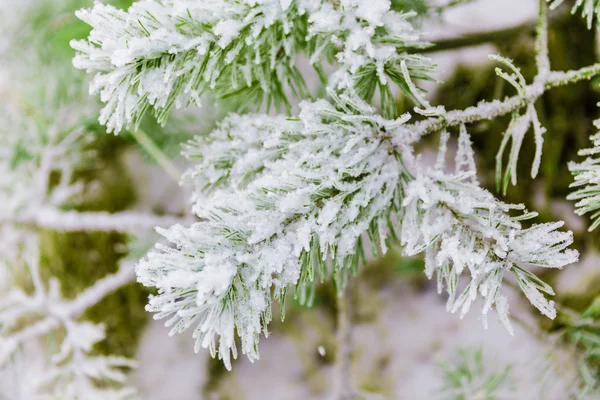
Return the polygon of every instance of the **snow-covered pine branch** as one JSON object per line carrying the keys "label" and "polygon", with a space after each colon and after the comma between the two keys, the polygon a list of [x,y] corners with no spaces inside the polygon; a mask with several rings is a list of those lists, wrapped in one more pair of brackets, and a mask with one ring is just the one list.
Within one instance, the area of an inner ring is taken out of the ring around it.
{"label": "snow-covered pine branch", "polygon": [[[578,260],[578,252],[567,248],[573,241],[571,232],[559,232],[562,222],[533,225],[527,229],[522,226],[522,221],[534,218],[537,214],[526,211],[523,205],[506,204],[498,200],[489,192],[479,186],[475,178],[475,165],[468,135],[463,127],[459,138],[454,173],[444,173],[439,162],[437,168],[417,168],[416,178],[408,184],[403,202],[404,212],[401,225],[401,241],[408,256],[425,251],[425,273],[430,278],[437,275],[439,293],[445,289],[449,295],[447,309],[453,312],[461,310],[461,317],[467,313],[479,294],[484,300],[482,312],[484,325],[487,326],[487,314],[490,309],[495,309],[500,319],[511,334],[513,330],[508,317],[508,303],[506,297],[502,296],[500,290],[505,274],[511,273],[528,299],[543,314],[552,319],[556,316],[554,302],[546,300],[543,293],[554,295],[553,289],[526,269],[531,266],[550,268],[561,268]],[[460,291],[460,278],[463,273],[469,273],[469,283]],[[438,160],[445,158],[442,150]]]}
{"label": "snow-covered pine branch", "polygon": [[[81,187],[73,182],[73,172],[83,159],[89,162],[95,160],[95,155],[89,146],[93,139],[85,129],[86,121],[92,120],[96,109],[80,99],[85,99],[85,90],[83,82],[75,80],[67,81],[64,73],[50,67],[46,71],[48,80],[41,85],[34,84],[17,87],[12,95],[15,99],[0,106],[0,117],[4,123],[0,127],[0,139],[3,144],[0,150],[0,201],[3,205],[0,211],[0,221],[13,220],[16,216],[37,212],[41,205],[57,207],[81,191]],[[59,182],[50,182],[52,173],[60,177]]]}
{"label": "snow-covered pine branch", "polygon": [[15,288],[2,298],[0,309],[0,374],[10,368],[11,358],[24,345],[57,330],[64,330],[64,334],[58,353],[54,354],[42,370],[28,382],[28,391],[37,397],[49,396],[73,399],[130,399],[135,392],[128,384],[125,371],[135,367],[135,363],[131,360],[118,356],[102,356],[92,353],[92,346],[105,338],[104,326],[76,320],[82,313],[114,291],[132,282],[134,278],[133,265],[125,261],[118,271],[101,279],[78,295],[75,299],[67,301],[62,298],[58,280],[51,279],[48,286],[44,285],[40,278],[39,266],[36,257],[30,257],[28,267],[31,273],[34,289],[33,294],[29,295],[19,288]]}
{"label": "snow-covered pine branch", "polygon": [[158,215],[146,212],[126,211],[112,213],[100,211],[93,212],[69,211],[63,211],[51,206],[41,206],[36,211],[24,212],[4,219],[0,218],[0,224],[10,224],[49,229],[65,232],[84,231],[112,231],[126,233],[133,233],[148,232],[158,226],[168,226],[180,223],[192,223],[194,218],[185,218],[169,215]]}
{"label": "snow-covered pine branch", "polygon": [[[576,188],[574,192],[568,195],[566,199],[577,201],[576,206],[576,214],[581,215],[592,213],[591,218],[593,221],[589,228],[589,232],[595,229],[600,225],[600,157],[595,157],[600,151],[600,132],[591,137],[594,147],[588,149],[580,150],[578,154],[582,156],[588,156],[585,160],[579,163],[571,162],[568,165],[569,169],[574,176],[574,182],[569,186]],[[600,129],[600,120],[595,120],[596,127]]]}
{"label": "snow-covered pine branch", "polygon": [[72,46],[79,52],[74,61],[75,67],[96,73],[90,88],[92,93],[99,93],[105,105],[99,120],[111,131],[119,132],[123,126],[136,128],[145,112],[152,108],[159,122],[165,121],[171,107],[192,103],[200,106],[200,97],[206,92],[217,100],[232,99],[242,105],[255,108],[266,98],[268,105],[289,107],[291,94],[302,100],[310,97],[304,78],[296,63],[298,55],[305,55],[324,81],[323,63],[340,63],[330,84],[337,86],[353,86],[365,100],[370,101],[379,87],[382,101],[392,113],[393,96],[387,81],[395,83],[402,91],[409,91],[400,68],[400,62],[405,61],[414,79],[429,79],[430,63],[426,58],[407,52],[426,46],[408,21],[412,14],[392,11],[389,0],[362,1],[358,0],[269,0],[258,2],[251,0],[184,0],[144,0],[136,2],[127,12],[96,2],[92,9],[79,11],[77,15],[93,28],[88,40],[73,41]]}
{"label": "snow-covered pine branch", "polygon": [[[187,228],[178,225],[161,232],[175,247],[159,246],[137,265],[139,282],[159,289],[159,294],[151,298],[148,309],[157,313],[156,318],[171,317],[172,333],[182,332],[196,323],[197,348],[208,347],[231,368],[230,354],[237,355],[234,332],[240,335],[243,351],[252,360],[258,358],[258,339],[270,321],[271,293],[284,304],[287,288],[292,287],[303,302],[308,301],[315,280],[334,272],[338,279],[357,269],[367,238],[375,255],[386,252],[391,240],[400,237],[408,255],[426,251],[428,277],[437,272],[441,288],[446,284],[450,297],[448,309],[467,311],[479,291],[485,300],[483,313],[494,307],[509,330],[507,301],[499,291],[505,271],[510,271],[534,306],[552,319],[555,314],[553,305],[541,293],[553,294],[552,289],[524,268],[531,265],[560,268],[577,260],[577,251],[565,249],[572,243],[572,234],[556,232],[562,223],[537,225],[523,229],[519,221],[533,217],[534,213],[511,217],[510,210],[523,210],[523,206],[505,205],[479,186],[474,178],[475,166],[469,138],[464,128],[460,137],[456,174],[447,175],[438,170],[419,169],[415,178],[405,168],[396,143],[392,144],[388,134],[400,129],[407,117],[393,121],[385,120],[356,98],[331,94],[335,100],[303,103],[299,119],[253,115],[230,115],[208,136],[199,138],[187,147],[187,156],[199,161],[186,175],[197,187],[195,211],[204,221]],[[469,269],[471,282],[457,300],[459,277]]]}
{"label": "snow-covered pine branch", "polygon": [[243,352],[252,360],[257,359],[259,334],[268,334],[266,327],[271,318],[271,293],[284,304],[287,289],[292,287],[302,302],[310,302],[316,279],[324,279],[333,269],[339,285],[343,285],[346,273],[357,270],[365,233],[369,237],[375,253],[378,244],[385,253],[388,235],[394,230],[395,213],[399,211],[405,170],[400,157],[388,140],[377,136],[378,132],[392,131],[408,119],[385,120],[358,99],[342,98],[333,104],[324,100],[302,104],[299,119],[258,115],[230,115],[207,137],[198,139],[187,148],[187,155],[200,161],[187,175],[202,188],[207,187],[213,190],[206,197],[199,194],[194,210],[204,221],[187,228],[177,225],[161,232],[175,247],[159,246],[137,265],[138,280],[145,285],[158,288],[159,294],[151,298],[147,310],[157,312],[156,318],[171,317],[167,324],[173,326],[172,333],[180,332],[195,324],[196,349],[208,346],[231,369],[230,352],[237,357],[234,332],[240,336]]}

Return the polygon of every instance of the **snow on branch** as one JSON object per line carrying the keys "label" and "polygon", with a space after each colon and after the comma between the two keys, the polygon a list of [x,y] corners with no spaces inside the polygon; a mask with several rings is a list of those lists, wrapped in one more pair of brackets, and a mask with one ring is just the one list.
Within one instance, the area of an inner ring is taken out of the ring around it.
{"label": "snow on branch", "polygon": [[600,74],[600,62],[577,70],[567,71],[552,71],[542,81],[538,80],[531,84],[524,87],[525,95],[518,94],[503,100],[483,101],[476,105],[462,110],[455,110],[449,111],[439,118],[429,118],[418,122],[406,124],[395,132],[400,146],[404,146],[407,137],[413,142],[416,142],[424,136],[448,127],[458,126],[462,124],[494,119],[501,116],[517,111],[536,101],[546,90],[590,79]]}
{"label": "snow on branch", "polygon": [[39,279],[36,262],[29,265],[34,283],[35,290],[32,295],[28,295],[18,288],[13,289],[3,300],[0,309],[0,371],[4,368],[10,368],[10,358],[19,348],[23,344],[62,328],[66,333],[59,350],[36,379],[29,382],[31,392],[39,396],[50,395],[67,398],[112,399],[130,399],[136,391],[127,386],[127,376],[124,371],[135,367],[135,363],[123,357],[111,356],[100,356],[92,354],[92,346],[105,338],[104,326],[76,320],[80,314],[103,299],[108,294],[134,281],[134,269],[132,263],[123,263],[118,271],[99,280],[95,284],[81,292],[75,299],[67,301],[62,299],[58,281],[53,279],[47,290]]}
{"label": "snow on branch", "polygon": [[[197,187],[195,211],[204,221],[187,228],[178,225],[161,232],[175,247],[159,245],[137,267],[138,281],[157,288],[160,294],[151,298],[148,307],[159,318],[172,317],[167,321],[175,334],[196,324],[197,349],[207,347],[231,369],[230,355],[237,356],[234,331],[240,335],[242,350],[252,360],[258,358],[258,338],[270,320],[271,294],[283,301],[288,287],[294,287],[302,302],[309,300],[315,279],[333,272],[336,279],[344,279],[346,272],[357,270],[366,238],[372,245],[374,255],[386,251],[391,241],[399,238],[409,255],[426,251],[428,277],[437,272],[440,288],[446,286],[450,297],[447,308],[466,313],[479,292],[485,300],[484,315],[494,307],[509,330],[507,301],[499,292],[505,271],[512,274],[534,306],[552,319],[555,314],[553,303],[546,300],[542,293],[553,294],[551,289],[525,269],[529,265],[560,268],[577,260],[578,252],[566,249],[572,243],[572,234],[557,232],[563,223],[535,225],[525,230],[519,222],[534,217],[534,212],[512,217],[511,210],[523,210],[523,205],[505,205],[479,186],[474,176],[475,160],[466,128],[461,129],[455,174],[447,175],[438,170],[418,169],[415,177],[405,167],[401,155],[389,140],[389,133],[403,128],[406,117],[393,121],[383,119],[359,100],[345,95],[338,97],[332,91],[333,103],[322,100],[303,104],[299,119],[232,114],[210,135],[198,138],[187,147],[186,154],[198,162],[185,177]],[[466,271],[471,273],[471,282],[460,295],[457,288],[461,274]],[[405,154],[411,153],[406,143]]]}
{"label": "snow on branch", "polygon": [[[475,174],[472,149],[466,131],[462,130],[455,164],[457,170],[452,174],[444,173],[441,168],[417,168],[415,179],[408,184],[403,201],[404,213],[401,224],[402,228],[401,241],[408,255],[425,252],[425,273],[430,278],[437,274],[438,289],[440,293],[445,289],[448,294],[447,309],[452,312],[461,311],[461,318],[468,312],[479,294],[483,299],[482,315],[486,327],[488,310],[495,309],[499,318],[512,335],[513,330],[510,324],[507,299],[501,295],[500,288],[507,272],[513,275],[519,286],[530,301],[543,314],[552,319],[556,316],[554,302],[547,300],[543,294],[554,295],[553,289],[526,269],[530,266],[561,268],[578,260],[578,251],[567,249],[573,242],[572,232],[559,232],[563,222],[534,225],[525,229],[520,222],[536,217],[536,213],[526,211],[523,205],[506,204],[498,200],[489,192],[482,188],[472,179]],[[470,275],[467,285],[460,289],[462,273]]]}
{"label": "snow on branch", "polygon": [[[52,280],[48,291],[38,288],[33,296],[29,296],[19,289],[14,289],[4,300],[0,309],[0,326],[4,329],[12,332],[0,336],[0,364],[6,361],[7,357],[15,350],[18,345],[24,342],[46,334],[61,326],[62,321],[76,318],[88,308],[99,302],[108,294],[134,281],[135,277],[133,263],[124,263],[116,273],[107,276],[99,280],[93,285],[83,291],[73,300],[65,301],[61,298],[58,281]],[[20,330],[11,331],[19,319],[38,314],[36,315],[47,315],[37,322],[24,327]]]}
{"label": "snow on branch", "polygon": [[341,286],[346,274],[358,268],[364,233],[369,238],[375,251],[377,245],[385,253],[388,235],[393,233],[394,215],[400,208],[402,184],[405,172],[401,159],[387,140],[378,137],[377,132],[393,130],[406,121],[406,116],[397,120],[384,120],[359,99],[343,97],[332,103],[323,100],[302,104],[299,119],[258,115],[230,115],[208,137],[200,137],[187,148],[187,155],[200,161],[187,175],[200,187],[213,191],[207,196],[198,193],[194,210],[204,221],[187,228],[177,225],[161,232],[175,247],[159,246],[137,265],[138,280],[145,285],[158,288],[160,294],[151,297],[147,310],[157,313],[156,318],[170,317],[167,323],[175,334],[195,325],[196,349],[209,347],[231,369],[230,355],[237,356],[234,331],[240,336],[242,351],[252,360],[257,359],[259,334],[268,334],[266,327],[271,318],[271,293],[283,302],[288,288],[293,288],[302,302],[311,302],[315,281],[334,273]]}
{"label": "snow on branch", "polygon": [[99,211],[93,212],[63,211],[49,206],[41,208],[32,215],[26,214],[0,219],[0,224],[7,223],[27,225],[60,231],[116,231],[126,233],[137,233],[151,230],[156,227],[173,225],[179,223],[190,223],[194,220],[168,215],[161,216],[149,213],[130,211],[112,213]]}
{"label": "snow on branch", "polygon": [[[578,154],[587,157],[584,161],[579,163],[571,162],[568,165],[569,169],[574,176],[575,181],[569,186],[576,188],[574,192],[568,195],[566,199],[577,201],[576,206],[577,207],[576,214],[581,215],[592,213],[591,218],[593,221],[589,228],[589,232],[595,229],[600,225],[600,158],[596,156],[600,151],[600,132],[590,138],[592,140],[594,147],[588,149],[580,150]],[[600,120],[595,120],[596,127],[600,129]]]}
{"label": "snow on branch", "polygon": [[152,108],[160,123],[164,123],[172,106],[191,104],[200,105],[200,97],[207,92],[218,100],[234,99],[244,106],[257,106],[266,98],[268,106],[290,108],[289,95],[304,99],[310,97],[304,78],[295,63],[298,54],[306,55],[321,77],[326,80],[321,64],[337,61],[340,66],[332,81],[335,86],[353,86],[369,102],[379,86],[382,101],[391,101],[391,92],[387,83],[388,78],[402,89],[406,87],[400,68],[400,61],[406,61],[414,78],[427,80],[432,68],[427,58],[407,52],[426,46],[408,21],[413,14],[392,11],[388,0],[363,1],[353,0],[269,0],[258,2],[251,0],[206,1],[202,0],[146,0],[136,2],[126,12],[97,2],[92,9],[78,11],[77,16],[93,27],[88,40],[73,41],[72,46],[78,53],[73,62],[76,67],[96,74],[90,87],[91,93],[99,93],[105,105],[99,120],[111,131],[119,132],[123,126],[136,128],[145,112]]}

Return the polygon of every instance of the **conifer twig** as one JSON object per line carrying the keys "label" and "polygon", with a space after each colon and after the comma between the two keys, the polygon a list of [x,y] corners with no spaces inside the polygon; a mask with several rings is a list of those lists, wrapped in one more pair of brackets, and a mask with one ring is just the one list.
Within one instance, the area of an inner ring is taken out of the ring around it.
{"label": "conifer twig", "polygon": [[448,111],[442,118],[430,118],[417,122],[403,125],[392,134],[392,141],[401,145],[406,143],[407,137],[414,143],[424,136],[448,127],[458,126],[462,124],[494,119],[518,110],[534,102],[548,90],[569,84],[591,79],[600,73],[600,62],[577,70],[565,71],[555,71],[548,73],[544,79],[540,79],[525,87],[525,97],[518,94],[503,100],[483,101],[477,105],[461,110]]}
{"label": "conifer twig", "polygon": [[550,71],[550,65],[548,43],[548,6],[546,0],[539,0],[539,9],[536,27],[536,42],[535,46],[536,56],[536,63],[538,70],[538,79],[544,78]]}

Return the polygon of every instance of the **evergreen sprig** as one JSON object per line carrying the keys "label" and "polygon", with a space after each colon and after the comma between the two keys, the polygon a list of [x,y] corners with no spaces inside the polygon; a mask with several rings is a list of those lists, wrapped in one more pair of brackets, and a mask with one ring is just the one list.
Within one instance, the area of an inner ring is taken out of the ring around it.
{"label": "evergreen sprig", "polygon": [[[537,213],[527,212],[523,205],[506,204],[498,200],[489,192],[479,186],[475,178],[475,162],[468,135],[463,127],[459,140],[454,173],[450,174],[443,171],[446,143],[442,144],[436,168],[419,169],[415,179],[409,183],[403,203],[404,213],[401,224],[402,228],[401,240],[408,256],[425,251],[425,273],[430,278],[437,275],[439,293],[445,288],[448,295],[447,309],[452,312],[461,311],[461,318],[468,312],[479,294],[484,300],[482,312],[484,326],[487,326],[487,313],[494,308],[500,320],[512,335],[513,330],[509,318],[507,298],[501,294],[502,281],[509,271],[527,298],[541,313],[552,319],[557,315],[553,302],[546,299],[543,294],[554,295],[552,288],[528,271],[528,267],[561,268],[578,260],[578,251],[567,249],[573,242],[572,232],[559,232],[562,222],[539,224],[525,229],[520,222],[536,217]],[[460,290],[462,273],[470,275],[468,283]],[[515,210],[523,214],[513,216]]]}
{"label": "evergreen sprig", "polygon": [[259,108],[264,98],[268,107],[290,109],[290,96],[305,99],[310,96],[303,74],[296,65],[298,55],[306,55],[324,83],[327,79],[322,64],[338,62],[340,67],[331,81],[335,86],[353,86],[365,100],[371,101],[378,87],[390,117],[396,117],[395,104],[388,80],[410,95],[410,90],[400,69],[401,60],[406,63],[413,79],[430,79],[431,65],[425,57],[410,52],[426,46],[407,19],[414,14],[393,11],[386,0],[367,2],[347,0],[333,2],[329,0],[205,1],[144,0],[137,2],[126,11],[97,2],[92,9],[80,11],[76,14],[93,28],[88,39],[71,42],[78,53],[74,60],[74,66],[96,74],[90,87],[92,93],[99,93],[105,105],[99,120],[111,131],[118,132],[125,126],[136,129],[146,111],[152,108],[159,122],[164,123],[171,107],[187,104],[201,105],[200,99],[205,93],[217,100],[233,99],[242,107]]}
{"label": "evergreen sprig", "polygon": [[[578,0],[573,6],[571,11],[573,14],[580,11],[585,19],[589,30],[591,29],[594,23],[597,23],[600,16],[600,0]],[[565,0],[548,0],[546,1],[551,2],[550,7],[552,9],[554,9],[561,5]]]}
{"label": "evergreen sprig", "polygon": [[204,221],[187,228],[176,226],[160,232],[176,247],[160,246],[139,263],[137,270],[140,283],[159,288],[159,294],[151,298],[148,308],[160,318],[171,316],[172,332],[180,332],[195,324],[196,349],[208,347],[231,368],[230,355],[237,356],[234,331],[241,337],[242,352],[252,360],[257,359],[259,334],[268,334],[266,327],[271,318],[271,293],[284,304],[287,289],[295,287],[296,295],[304,303],[311,301],[316,280],[333,272],[339,285],[343,285],[346,273],[357,270],[363,249],[363,233],[369,238],[375,253],[378,246],[385,253],[388,235],[394,235],[396,218],[392,216],[399,211],[405,170],[400,157],[384,134],[392,131],[408,119],[384,120],[359,99],[342,96],[331,103],[324,100],[302,104],[299,118],[290,120],[283,116],[273,118],[262,115],[230,115],[207,138],[200,138],[188,146],[187,155],[200,161],[187,175],[202,189],[211,189],[208,197],[198,193],[194,210]]}
{"label": "evergreen sprig", "polygon": [[[594,147],[587,149],[580,150],[578,154],[587,157],[584,161],[579,163],[571,162],[568,165],[569,169],[574,176],[574,181],[570,186],[577,189],[566,197],[569,200],[577,201],[576,206],[576,214],[581,215],[591,213],[590,217],[593,221],[589,228],[589,232],[595,229],[600,225],[600,158],[594,156],[600,152],[600,133],[591,137]],[[600,129],[600,120],[595,120],[595,126]]]}

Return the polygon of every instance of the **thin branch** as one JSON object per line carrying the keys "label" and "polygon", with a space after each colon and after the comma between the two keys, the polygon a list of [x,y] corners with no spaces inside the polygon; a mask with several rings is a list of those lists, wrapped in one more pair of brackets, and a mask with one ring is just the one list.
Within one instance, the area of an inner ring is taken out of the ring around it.
{"label": "thin branch", "polygon": [[536,26],[536,20],[530,20],[523,23],[510,27],[501,28],[501,29],[478,32],[468,33],[461,36],[441,39],[430,39],[435,45],[418,51],[422,54],[440,52],[443,51],[449,51],[469,47],[479,46],[488,43],[502,42],[512,38],[517,37],[525,33],[534,34]]}
{"label": "thin branch", "polygon": [[0,221],[0,223],[9,223],[29,225],[39,228],[43,228],[69,232],[76,231],[115,231],[127,233],[133,233],[150,230],[158,226],[162,227],[166,227],[178,224],[190,224],[194,220],[168,215],[160,216],[155,214],[127,211],[115,213],[101,212],[89,212],[63,211],[53,208],[47,207],[41,209],[36,213],[32,215],[18,216]]}
{"label": "thin branch", "polygon": [[[503,43],[519,37],[524,34],[532,35],[536,34],[538,26],[538,19],[531,19],[516,25],[505,27],[498,29],[467,33],[456,37],[434,39],[436,38],[427,39],[435,45],[418,51],[422,54],[456,50],[467,47],[471,47],[483,45],[489,43]],[[554,21],[560,19],[570,14],[566,11],[552,13],[549,21]]]}
{"label": "thin branch", "polygon": [[132,262],[123,262],[118,271],[112,274],[106,276],[98,280],[91,286],[87,288],[77,296],[75,300],[65,304],[65,313],[69,316],[73,318],[77,317],[87,309],[96,304],[109,294],[130,283],[135,280],[135,264]]}
{"label": "thin branch", "polygon": [[539,9],[536,27],[536,41],[535,45],[536,57],[536,63],[538,70],[538,79],[543,79],[550,71],[550,65],[548,45],[548,6],[546,0],[539,0]]}
{"label": "thin branch", "polygon": [[88,308],[96,304],[109,294],[134,281],[135,276],[133,263],[123,263],[116,273],[108,275],[97,281],[91,286],[83,291],[74,299],[70,301],[56,304],[46,305],[45,311],[50,315],[27,327],[6,337],[0,338],[0,343],[5,351],[0,353],[0,364],[4,355],[6,356],[20,344],[24,342],[46,334],[59,327],[66,320],[76,318]]}
{"label": "thin branch", "polygon": [[337,296],[337,332],[336,337],[337,345],[336,362],[334,370],[334,380],[333,385],[332,400],[348,400],[354,398],[355,396],[351,381],[351,364],[352,342],[351,315],[350,307],[351,301],[350,297],[351,293],[350,282],[346,287],[339,292]]}
{"label": "thin branch", "polygon": [[156,161],[158,165],[162,167],[165,172],[176,181],[179,182],[182,175],[178,169],[151,138],[141,129],[132,129],[130,132],[140,146]]}
{"label": "thin branch", "polygon": [[526,87],[525,96],[517,95],[507,98],[502,101],[496,100],[490,102],[482,101],[478,105],[461,110],[448,111],[442,118],[431,118],[418,122],[404,125],[395,131],[391,136],[391,140],[397,147],[401,148],[408,143],[414,143],[424,136],[447,127],[457,126],[464,123],[471,123],[486,120],[491,120],[518,110],[534,102],[548,90],[557,87],[590,79],[600,73],[600,63],[579,69],[565,72],[549,72],[545,78],[538,79],[532,84]]}

